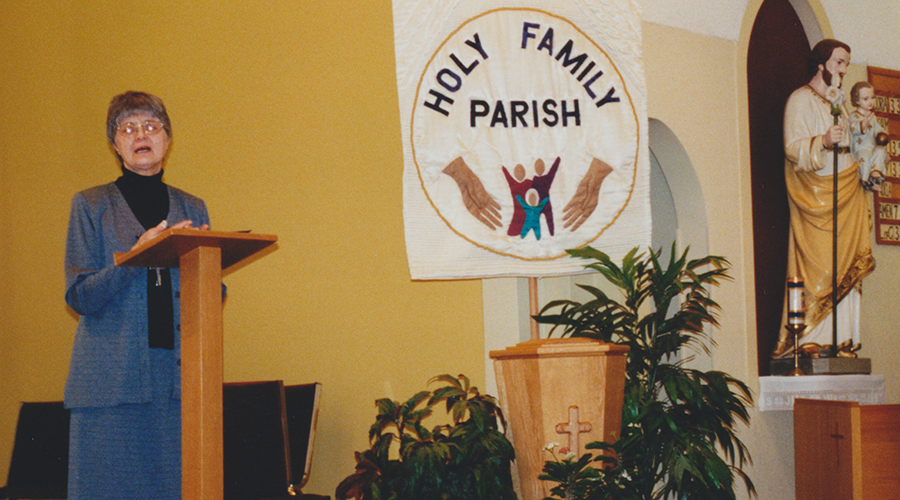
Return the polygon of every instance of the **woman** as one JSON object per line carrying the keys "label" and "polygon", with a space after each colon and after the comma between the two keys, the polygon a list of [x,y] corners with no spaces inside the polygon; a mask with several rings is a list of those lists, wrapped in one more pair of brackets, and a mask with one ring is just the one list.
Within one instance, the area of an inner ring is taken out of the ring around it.
{"label": "woman", "polygon": [[112,98],[107,115],[107,136],[120,161],[123,175],[115,181],[77,193],[72,200],[65,259],[67,304],[80,315],[64,397],[66,406],[71,409],[68,499],[181,499],[181,455],[179,282],[177,269],[149,269],[114,266],[113,253],[125,252],[157,236],[168,227],[208,229],[209,217],[203,200],[162,183],[163,167],[171,137],[171,124],[161,99],[142,92],[127,92]]}

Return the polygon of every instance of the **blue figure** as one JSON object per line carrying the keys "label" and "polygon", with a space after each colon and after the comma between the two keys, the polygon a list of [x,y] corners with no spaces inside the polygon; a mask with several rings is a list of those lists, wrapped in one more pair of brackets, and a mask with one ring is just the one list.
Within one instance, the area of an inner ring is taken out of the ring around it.
{"label": "blue figure", "polygon": [[525,238],[528,232],[533,230],[538,241],[541,239],[541,234],[540,215],[549,200],[549,197],[539,201],[539,196],[536,190],[532,188],[526,194],[527,202],[517,195],[516,200],[522,208],[525,214],[525,220],[522,229],[521,238]]}

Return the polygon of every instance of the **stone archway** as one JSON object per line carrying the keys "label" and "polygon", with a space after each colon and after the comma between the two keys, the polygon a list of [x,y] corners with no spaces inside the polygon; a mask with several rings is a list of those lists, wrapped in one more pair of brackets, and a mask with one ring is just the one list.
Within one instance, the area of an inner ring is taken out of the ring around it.
{"label": "stone archway", "polygon": [[652,170],[658,169],[662,179],[655,172],[651,174],[651,207],[653,215],[653,249],[662,244],[664,252],[668,250],[671,241],[662,241],[672,230],[661,227],[672,222],[672,218],[666,216],[665,211],[670,204],[674,210],[675,234],[679,251],[690,246],[692,256],[705,255],[708,251],[708,225],[705,201],[696,172],[683,146],[675,134],[662,121],[650,118],[649,123],[649,142]]}
{"label": "stone archway", "polygon": [[[689,258],[695,258],[708,254],[708,223],[705,198],[695,169],[681,142],[670,128],[661,121],[650,118],[649,123],[649,144],[651,161],[650,198],[653,221],[652,238],[652,249],[661,251],[662,262],[667,264],[672,242],[676,243],[676,252],[681,252],[690,247]],[[691,358],[689,363],[692,369],[713,370],[713,355],[706,356],[696,352],[684,353]]]}

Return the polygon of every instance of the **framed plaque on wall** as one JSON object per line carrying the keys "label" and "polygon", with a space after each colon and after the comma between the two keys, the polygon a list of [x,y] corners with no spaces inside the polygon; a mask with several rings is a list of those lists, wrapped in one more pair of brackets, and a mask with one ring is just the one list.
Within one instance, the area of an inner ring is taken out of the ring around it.
{"label": "framed plaque on wall", "polygon": [[900,71],[878,68],[869,66],[868,71],[868,80],[874,87],[876,99],[875,115],[882,127],[888,134],[889,138],[885,148],[887,155],[884,174],[885,178],[880,190],[873,192],[875,236],[877,244],[900,245]]}

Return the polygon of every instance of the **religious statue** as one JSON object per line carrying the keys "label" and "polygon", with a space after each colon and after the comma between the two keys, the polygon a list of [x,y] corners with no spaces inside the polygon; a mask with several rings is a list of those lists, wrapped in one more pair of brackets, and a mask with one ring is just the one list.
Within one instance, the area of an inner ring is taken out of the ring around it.
{"label": "religious statue", "polygon": [[883,181],[883,174],[887,158],[885,143],[878,137],[885,135],[885,130],[874,116],[875,100],[874,88],[870,82],[862,81],[855,84],[851,90],[851,103],[857,108],[850,115],[851,154],[859,165],[859,173],[865,188],[869,190],[877,190]]}
{"label": "religious statue", "polygon": [[[837,175],[838,220],[839,236],[837,240],[837,284],[838,356],[854,358],[860,346],[860,314],[861,280],[874,270],[875,265],[871,250],[868,207],[857,164],[850,152],[849,115],[842,100],[841,81],[850,62],[850,46],[837,40],[825,39],[813,48],[807,66],[811,78],[808,84],[794,91],[787,101],[784,117],[785,172],[790,214],[790,228],[787,270],[788,277],[800,277],[805,281],[806,311],[806,327],[799,341],[801,351],[816,358],[821,351],[831,350],[833,343],[832,247],[833,243],[833,176]],[[772,357],[778,358],[792,354],[793,340],[785,327],[787,306],[785,302],[779,340]]]}

